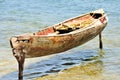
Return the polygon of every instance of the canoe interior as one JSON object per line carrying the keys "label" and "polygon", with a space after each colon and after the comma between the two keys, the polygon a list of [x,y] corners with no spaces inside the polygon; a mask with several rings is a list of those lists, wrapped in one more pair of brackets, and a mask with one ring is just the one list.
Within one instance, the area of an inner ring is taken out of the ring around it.
{"label": "canoe interior", "polygon": [[89,26],[91,25],[89,24],[91,24],[97,19],[101,17],[102,17],[103,13],[90,13],[88,14],[74,18],[63,22],[56,25],[52,26],[40,31],[36,32],[35,35],[52,35],[63,34],[67,33],[80,29],[85,28]]}

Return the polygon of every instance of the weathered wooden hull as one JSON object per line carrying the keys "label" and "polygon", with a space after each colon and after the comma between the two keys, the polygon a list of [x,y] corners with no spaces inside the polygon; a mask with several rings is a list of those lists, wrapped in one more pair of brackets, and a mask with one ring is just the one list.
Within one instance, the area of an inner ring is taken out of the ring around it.
{"label": "weathered wooden hull", "polygon": [[[28,36],[26,40],[26,41],[16,41],[17,40],[16,37],[12,37],[11,40],[13,49],[14,48],[18,48],[22,46],[23,48],[24,46],[24,50],[26,53],[26,57],[37,57],[46,55],[50,55],[50,54],[62,52],[70,49],[80,45],[92,39],[98,35],[104,28],[107,25],[105,24],[97,26],[96,26],[89,28],[85,30],[81,30],[80,32],[72,34],[65,35],[53,36]],[[27,36],[25,36],[23,36],[19,38],[22,39],[24,40],[25,39],[23,38]],[[27,41],[28,38],[29,41]],[[15,40],[15,43],[14,41]]]}
{"label": "weathered wooden hull", "polygon": [[[13,49],[18,49],[22,48],[25,53],[25,56],[28,57],[37,57],[47,55],[58,53],[71,49],[75,47],[83,44],[97,36],[97,35],[101,33],[101,32],[105,27],[107,23],[107,20],[106,20],[103,22],[99,21],[101,20],[100,19],[96,20],[92,25],[89,25],[89,27],[80,29],[77,30],[66,34],[54,35],[41,35],[25,34],[13,37],[10,40],[10,42]],[[103,18],[107,17],[105,16],[103,17],[101,18]]]}

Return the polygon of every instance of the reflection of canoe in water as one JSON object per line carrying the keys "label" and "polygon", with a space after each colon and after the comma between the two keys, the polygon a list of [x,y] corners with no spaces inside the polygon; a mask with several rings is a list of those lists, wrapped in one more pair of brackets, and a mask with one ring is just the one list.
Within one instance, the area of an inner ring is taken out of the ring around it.
{"label": "reflection of canoe in water", "polygon": [[[34,33],[29,33],[16,36],[11,38],[10,41],[11,45],[13,49],[14,56],[16,57],[18,61],[26,57],[37,57],[41,56],[48,55],[65,51],[71,49],[84,43],[92,39],[97,36],[97,35],[101,33],[101,32],[105,27],[107,23],[107,19],[105,14],[103,10],[104,9],[98,9],[100,10],[93,11],[89,13],[67,20],[58,24],[51,26],[47,28]],[[24,60],[23,61],[24,63]]]}

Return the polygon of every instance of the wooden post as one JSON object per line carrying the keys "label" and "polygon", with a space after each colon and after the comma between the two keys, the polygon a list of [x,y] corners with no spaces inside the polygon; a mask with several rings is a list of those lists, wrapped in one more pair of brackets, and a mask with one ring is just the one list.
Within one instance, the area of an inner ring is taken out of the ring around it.
{"label": "wooden post", "polygon": [[103,49],[102,37],[102,34],[100,32],[99,37],[99,48],[102,49]]}
{"label": "wooden post", "polygon": [[25,57],[25,53],[23,52],[23,48],[21,47],[17,49],[13,49],[13,54],[16,59],[18,63],[19,71],[18,76],[18,80],[23,80],[23,73],[24,67]]}

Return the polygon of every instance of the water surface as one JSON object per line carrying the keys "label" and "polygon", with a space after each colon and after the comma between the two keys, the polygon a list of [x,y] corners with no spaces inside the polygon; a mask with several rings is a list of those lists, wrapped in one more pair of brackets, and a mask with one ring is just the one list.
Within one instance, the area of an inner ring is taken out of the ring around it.
{"label": "water surface", "polygon": [[[9,80],[7,79],[13,80],[17,80],[17,63],[15,59],[12,55],[12,54],[9,42],[9,38],[12,36],[25,33],[38,31],[39,30],[43,28],[57,23],[69,18],[74,17],[87,12],[101,8],[102,8],[107,12],[109,17],[109,21],[107,26],[103,32],[103,36],[104,50],[103,49],[104,54],[102,58],[99,58],[103,64],[103,68],[102,66],[103,71],[101,74],[109,78],[105,78],[105,80],[109,80],[110,78],[116,80],[118,80],[120,73],[120,35],[119,37],[120,31],[120,9],[119,0],[94,0],[90,1],[86,0],[83,1],[79,0],[68,0],[70,1],[64,0],[14,0],[0,0],[0,56],[0,80]],[[25,68],[24,75],[25,80],[29,79],[31,80],[34,78],[39,77],[44,75],[53,74],[65,69],[67,69],[78,64],[80,64],[85,61],[86,62],[90,60],[94,57],[99,55],[98,41],[98,37],[83,45],[76,48],[60,54],[43,57],[39,58],[27,59],[25,64]]]}

